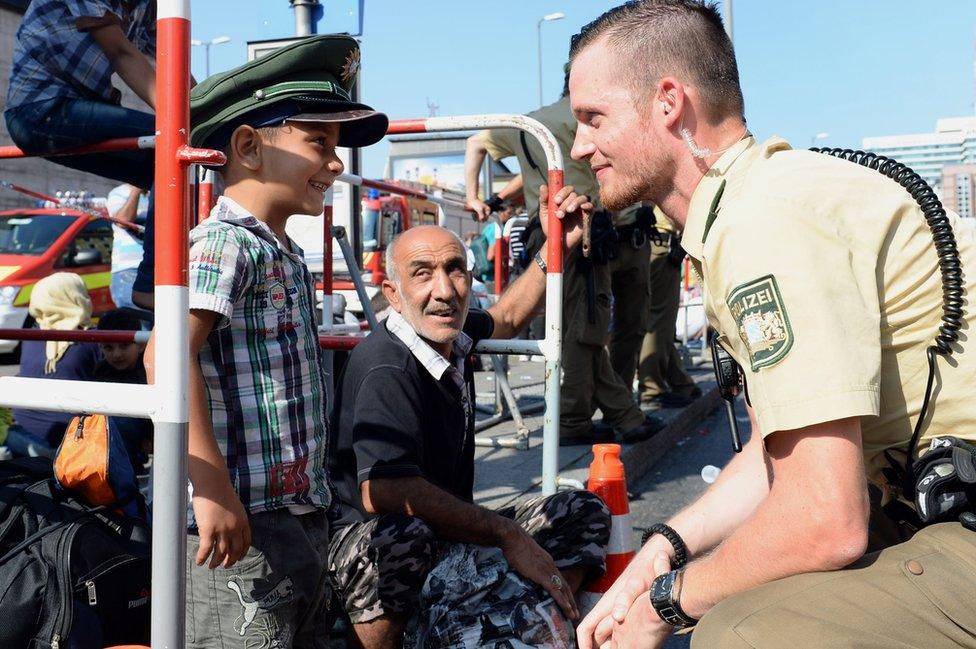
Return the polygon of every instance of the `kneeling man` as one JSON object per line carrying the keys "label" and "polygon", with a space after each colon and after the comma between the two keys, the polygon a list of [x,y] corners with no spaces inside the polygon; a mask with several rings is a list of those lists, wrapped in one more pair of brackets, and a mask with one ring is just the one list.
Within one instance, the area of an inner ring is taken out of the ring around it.
{"label": "kneeling man", "polygon": [[[573,595],[584,580],[602,574],[611,519],[603,501],[588,492],[574,491],[538,498],[495,512],[473,504],[474,444],[474,398],[468,354],[481,338],[511,338],[530,320],[545,292],[544,247],[539,258],[488,311],[468,308],[471,285],[464,246],[456,234],[438,226],[421,226],[402,233],[387,249],[387,274],[382,288],[392,308],[391,316],[352,353],[336,391],[330,471],[340,494],[341,510],[330,546],[329,565],[334,585],[351,620],[355,636],[364,647],[400,646],[404,624],[415,610],[423,584],[447,543],[460,542],[499,547],[513,570],[544,588],[571,620],[579,616]],[[567,234],[567,246],[580,240],[579,215],[592,206],[566,186],[556,197]]]}

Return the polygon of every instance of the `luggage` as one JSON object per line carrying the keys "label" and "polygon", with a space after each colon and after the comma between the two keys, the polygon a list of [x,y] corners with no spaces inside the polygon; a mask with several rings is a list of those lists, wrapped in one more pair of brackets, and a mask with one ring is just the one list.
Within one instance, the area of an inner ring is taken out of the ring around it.
{"label": "luggage", "polygon": [[511,570],[499,548],[452,542],[430,573],[421,591],[418,612],[407,622],[404,649],[560,649],[575,645],[575,631],[548,593]]}
{"label": "luggage", "polygon": [[75,494],[92,506],[108,505],[125,501],[124,514],[148,518],[144,506],[139,496],[139,485],[116,419],[99,414],[83,414],[73,418],[68,424],[64,437],[55,454],[54,467],[56,480],[63,489]]}
{"label": "luggage", "polygon": [[148,644],[150,619],[150,533],[147,525],[141,520],[112,513],[123,502],[92,507],[63,490],[54,480],[51,459],[25,458],[0,462],[0,618],[0,647],[39,649],[93,649],[122,644]]}

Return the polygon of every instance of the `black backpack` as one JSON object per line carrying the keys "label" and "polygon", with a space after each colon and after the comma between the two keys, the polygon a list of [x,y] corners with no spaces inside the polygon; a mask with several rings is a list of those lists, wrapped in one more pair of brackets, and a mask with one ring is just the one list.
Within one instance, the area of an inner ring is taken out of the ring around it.
{"label": "black backpack", "polygon": [[91,507],[61,489],[53,478],[51,459],[24,458],[0,462],[0,647],[35,649],[94,649],[123,644],[149,644],[150,608],[150,532],[143,521],[114,513],[111,506]]}

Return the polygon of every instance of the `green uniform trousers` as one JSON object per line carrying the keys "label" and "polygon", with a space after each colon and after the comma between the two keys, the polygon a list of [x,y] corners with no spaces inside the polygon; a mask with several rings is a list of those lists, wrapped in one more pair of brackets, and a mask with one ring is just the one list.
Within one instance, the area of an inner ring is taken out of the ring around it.
{"label": "green uniform trousers", "polygon": [[692,634],[692,649],[846,649],[941,649],[976,648],[976,534],[957,523],[944,523],[924,528],[908,541],[867,555],[844,570],[799,575],[782,579],[730,597],[708,611]]}
{"label": "green uniform trousers", "polygon": [[652,240],[650,258],[650,304],[646,331],[640,351],[638,371],[639,390],[641,400],[648,400],[666,392],[670,392],[687,397],[691,396],[696,384],[685,370],[680,356],[675,347],[676,320],[680,302],[681,268],[673,265],[667,258],[669,249],[667,245],[656,244]]}
{"label": "green uniform trousers", "polygon": [[643,423],[643,415],[632,398],[632,390],[623,383],[612,367],[606,345],[610,314],[610,268],[606,265],[593,267],[595,293],[594,306],[594,321],[590,323],[587,305],[586,274],[578,261],[581,257],[577,248],[566,261],[564,279],[564,320],[563,329],[560,434],[564,436],[585,435],[591,431],[593,414],[598,406],[601,411],[605,422],[624,431],[633,429]]}
{"label": "green uniform trousers", "polygon": [[637,369],[638,357],[647,326],[648,312],[651,296],[649,270],[650,261],[648,243],[634,249],[628,238],[619,242],[618,256],[610,262],[611,284],[613,307],[609,352],[612,366],[627,388],[631,388]]}

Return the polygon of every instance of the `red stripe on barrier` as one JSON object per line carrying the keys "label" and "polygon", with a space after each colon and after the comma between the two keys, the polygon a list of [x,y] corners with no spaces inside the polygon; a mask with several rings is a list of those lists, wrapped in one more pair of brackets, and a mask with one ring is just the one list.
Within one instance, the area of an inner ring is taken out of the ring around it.
{"label": "red stripe on barrier", "polygon": [[198,222],[202,221],[208,217],[213,205],[214,198],[213,193],[213,182],[200,182],[198,185],[198,207],[197,205]]}
{"label": "red stripe on barrier", "polygon": [[58,330],[36,329],[0,329],[0,339],[5,340],[64,341],[79,342],[114,343],[130,343],[135,342],[136,331],[126,330]]}
{"label": "red stripe on barrier", "polygon": [[[562,221],[556,215],[555,195],[564,187],[564,174],[562,170],[548,170],[548,190],[549,194],[548,205],[548,232],[547,241],[552,242],[559,242],[564,245],[564,238]],[[563,245],[548,245],[547,250],[547,257],[546,261],[548,273],[563,273]]]}
{"label": "red stripe on barrier", "polygon": [[319,336],[320,347],[325,349],[340,350],[352,350],[366,338],[359,337],[331,336]]}
{"label": "red stripe on barrier", "polygon": [[422,119],[407,119],[405,120],[394,120],[390,122],[387,132],[388,135],[394,134],[421,133],[427,132],[426,125],[426,120]]}
{"label": "red stripe on barrier", "polygon": [[404,187],[398,184],[374,180],[363,178],[361,184],[364,187],[380,190],[395,194],[414,197],[424,199],[428,199],[429,195],[422,191],[410,188]]}
{"label": "red stripe on barrier", "polygon": [[94,144],[60,150],[54,152],[36,153],[27,153],[15,146],[0,146],[0,159],[7,159],[41,157],[51,157],[89,153],[95,153],[134,150],[142,148],[139,144],[140,137],[130,137],[113,139]]}
{"label": "red stripe on barrier", "polygon": [[322,289],[324,295],[333,295],[334,291],[333,264],[333,251],[334,239],[332,235],[333,213],[334,209],[331,200],[324,206],[323,217],[324,222],[323,235],[323,276]]}
{"label": "red stripe on barrier", "polygon": [[187,271],[188,245],[184,225],[189,198],[186,168],[181,158],[181,149],[186,147],[189,128],[189,49],[190,21],[183,18],[164,18],[157,21],[157,73],[156,88],[157,142],[155,158],[156,243],[155,248],[155,281],[157,286],[187,286]]}

